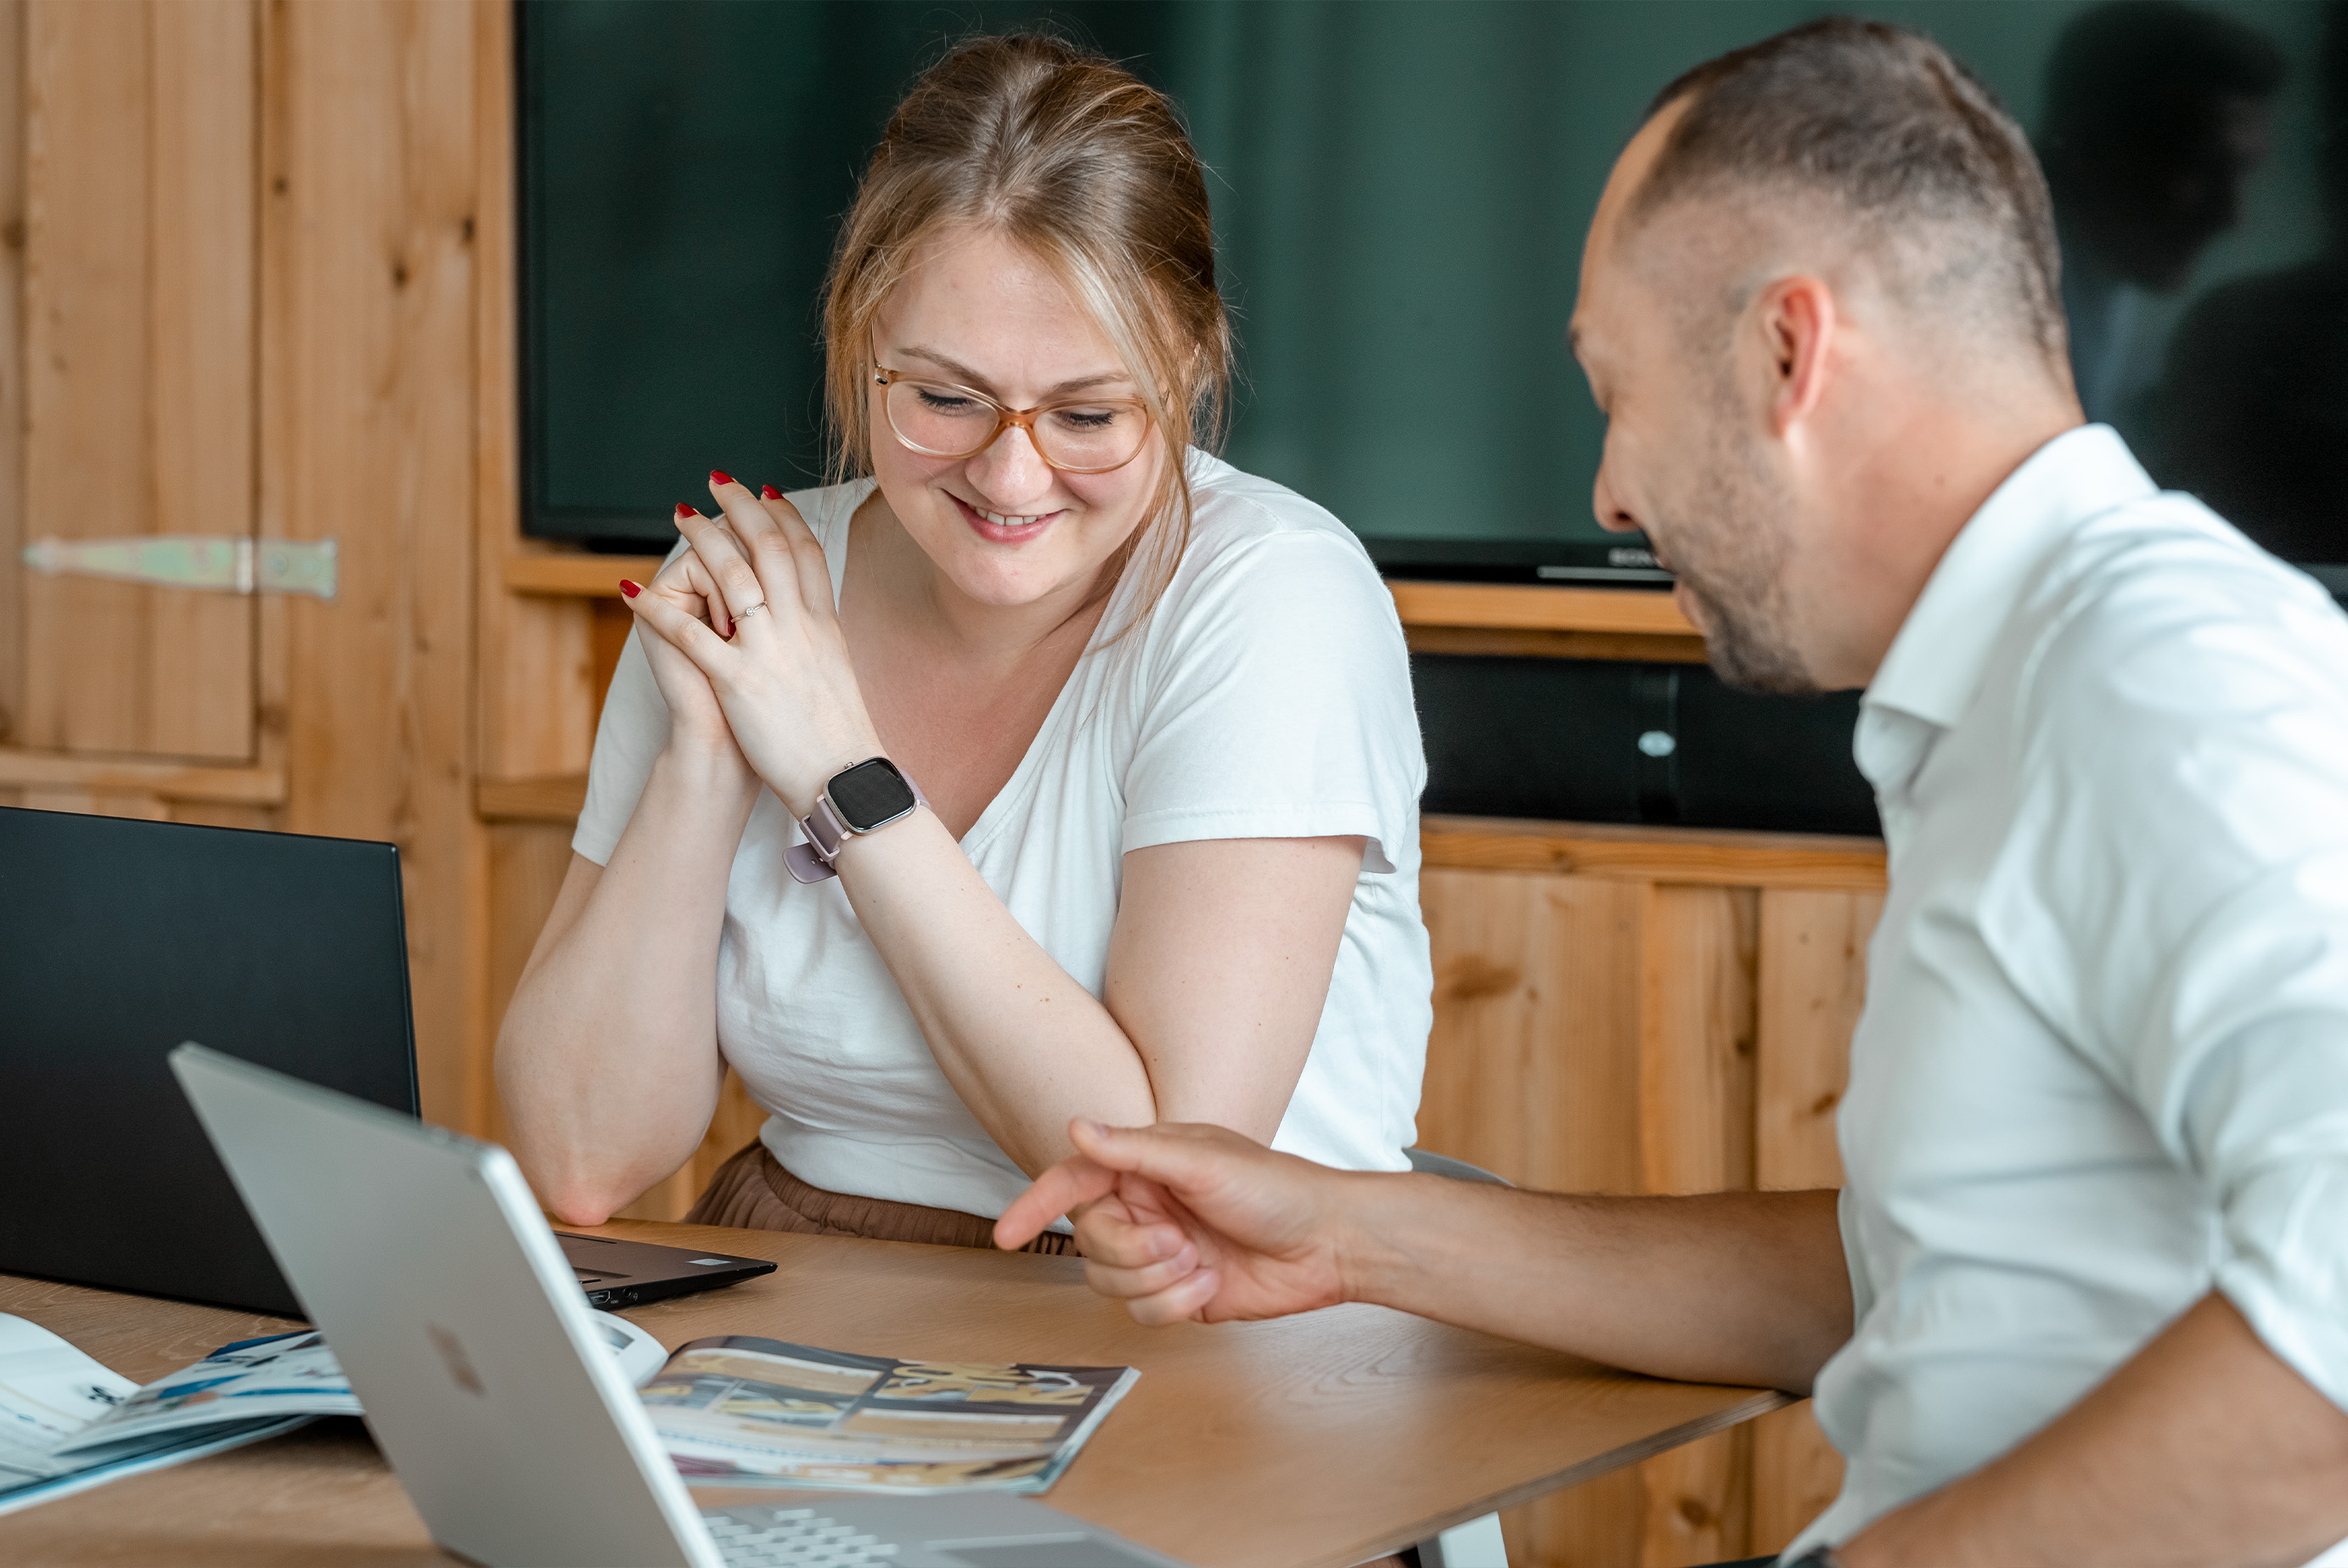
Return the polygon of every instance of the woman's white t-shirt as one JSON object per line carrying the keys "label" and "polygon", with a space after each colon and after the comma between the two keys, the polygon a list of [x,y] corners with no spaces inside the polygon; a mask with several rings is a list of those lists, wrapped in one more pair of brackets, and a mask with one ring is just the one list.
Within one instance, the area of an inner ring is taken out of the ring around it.
{"label": "woman's white t-shirt", "polygon": [[[1320,1024],[1273,1146],[1342,1168],[1405,1169],[1431,1021],[1431,963],[1418,906],[1418,801],[1426,774],[1403,635],[1390,598],[1360,544],[1332,515],[1285,488],[1193,453],[1194,530],[1169,586],[1144,621],[1116,641],[1137,589],[1130,573],[1010,781],[961,841],[969,859],[1022,926],[1081,985],[1100,995],[1127,851],[1193,840],[1359,835],[1368,841]],[[784,1167],[819,1188],[997,1216],[1028,1181],[958,1100],[838,881],[798,885],[783,864],[800,830],[776,797],[762,792],[732,866],[718,963],[716,1015],[720,1049],[769,1118],[761,1137]],[[612,680],[573,848],[599,865],[608,862],[665,740],[668,712],[633,636]],[[873,487],[865,480],[790,497],[827,551],[837,602],[851,515]]]}

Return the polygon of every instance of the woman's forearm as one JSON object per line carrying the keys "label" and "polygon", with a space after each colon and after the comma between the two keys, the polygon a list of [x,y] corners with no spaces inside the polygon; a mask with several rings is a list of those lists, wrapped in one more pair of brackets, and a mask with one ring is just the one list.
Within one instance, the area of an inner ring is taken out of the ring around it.
{"label": "woman's forearm", "polygon": [[982,878],[937,817],[923,811],[882,831],[850,840],[839,857],[842,882],[863,926],[885,961],[949,1082],[991,1137],[1024,1170],[1033,1176],[1068,1154],[1067,1122],[1078,1115],[1138,1126],[1158,1119],[1151,1081],[1139,1054],[1107,1010],[1028,934]]}
{"label": "woman's forearm", "polygon": [[663,753],[606,866],[578,859],[518,988],[499,1038],[496,1069],[513,1151],[544,1205],[571,1223],[597,1223],[683,1163],[705,1131],[723,1077],[715,1022],[716,967],[729,872],[759,784],[737,762]]}

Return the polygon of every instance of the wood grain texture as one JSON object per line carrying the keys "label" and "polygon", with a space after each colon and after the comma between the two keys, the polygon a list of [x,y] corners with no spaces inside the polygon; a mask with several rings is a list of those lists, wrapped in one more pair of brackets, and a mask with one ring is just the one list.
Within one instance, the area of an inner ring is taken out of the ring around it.
{"label": "wood grain texture", "polygon": [[475,8],[418,0],[348,0],[325,5],[276,4],[270,11],[263,112],[272,118],[263,362],[269,438],[263,453],[273,511],[292,538],[340,537],[342,585],[337,601],[288,607],[289,825],[294,830],[389,840],[401,849],[421,1089],[426,1113],[459,1129],[483,1126],[490,1108],[480,1097],[485,986],[486,843],[472,809],[475,444]]}
{"label": "wood grain texture", "polygon": [[[253,0],[156,0],[150,5],[149,224],[151,253],[148,384],[152,495],[149,528],[160,534],[252,535],[257,522],[256,419],[258,227],[258,8]],[[160,753],[250,760],[254,751],[256,606],[252,598],[144,589],[149,626],[145,687],[153,696],[145,743]]]}
{"label": "wood grain texture", "polygon": [[1641,1180],[1635,1122],[1622,1117],[1638,1094],[1639,996],[1637,962],[1643,889],[1636,885],[1583,877],[1494,874],[1436,868],[1422,873],[1421,897],[1432,945],[1435,1020],[1418,1122],[1420,1144],[1482,1166],[1519,1185],[1563,1191],[1636,1192]]}
{"label": "wood grain texture", "polygon": [[[1270,1323],[1146,1329],[1084,1286],[1079,1259],[623,1222],[598,1230],[776,1259],[777,1275],[628,1313],[670,1348],[712,1333],[767,1334],[846,1350],[961,1359],[1135,1365],[1144,1375],[1046,1501],[1205,1568],[1340,1568],[1532,1495],[1587,1480],[1782,1406],[1781,1394],[1644,1379],[1372,1307],[1342,1307]],[[129,1545],[174,1563],[427,1561],[420,1526],[382,1462],[330,1425],[0,1519],[0,1558],[57,1564],[127,1562]],[[8,1279],[0,1283],[0,1307],[45,1324],[134,1376],[156,1374],[256,1327],[252,1317]],[[146,1326],[168,1351],[139,1343]]]}
{"label": "wood grain texture", "polygon": [[1671,594],[1653,591],[1527,585],[1395,580],[1387,583],[1405,626],[1454,626],[1653,634],[1683,638],[1701,636],[1699,630],[1680,613]]}
{"label": "wood grain texture", "polygon": [[1701,638],[1625,632],[1565,630],[1547,629],[1406,625],[1406,641],[1412,652],[1464,655],[1585,659],[1704,664],[1709,658]]}
{"label": "wood grain texture", "polygon": [[170,821],[185,824],[263,831],[282,831],[282,813],[276,808],[262,805],[182,801],[167,801],[166,804]]}
{"label": "wood grain texture", "polygon": [[1782,1551],[1837,1499],[1843,1482],[1846,1463],[1819,1428],[1811,1401],[1807,1400],[1765,1416],[1740,1434],[1751,1446],[1753,1507],[1749,1551],[1755,1554]]}
{"label": "wood grain texture", "polygon": [[1643,1186],[1651,1193],[1699,1193],[1749,1189],[1755,1182],[1755,1003],[1758,897],[1749,888],[1659,885],[1648,888],[1643,916],[1639,1104]]}
{"label": "wood grain texture", "polygon": [[515,228],[512,7],[484,3],[472,8],[476,33],[474,260],[476,268],[477,574],[476,600],[480,775],[489,779],[544,776],[585,769],[595,716],[591,695],[590,603],[573,600],[516,596],[503,580],[508,562],[553,557],[558,548],[521,536]]}
{"label": "wood grain texture", "polygon": [[26,245],[26,0],[0,0],[0,745],[16,744],[22,726],[25,695],[25,592],[27,585],[19,555],[25,539],[25,437],[24,260]]}
{"label": "wood grain texture", "polygon": [[1645,1461],[1638,1471],[1643,1485],[1644,1516],[1638,1561],[1642,1568],[1692,1568],[1749,1556],[1753,1512],[1754,1475],[1749,1435],[1743,1427],[1710,1436]]}
{"label": "wood grain texture", "polygon": [[283,771],[266,767],[211,767],[104,756],[81,756],[48,752],[0,748],[0,784],[36,788],[77,788],[149,794],[163,799],[267,805],[282,803],[287,794]]}
{"label": "wood grain texture", "polygon": [[[129,0],[104,6],[36,0],[27,15],[26,533],[91,538],[160,531],[245,536],[254,531],[255,12],[252,0]],[[26,582],[26,714],[18,743],[69,751],[130,753],[239,762],[253,759],[254,601],[244,598],[67,578]]]}
{"label": "wood grain texture", "polygon": [[584,801],[588,776],[583,773],[546,778],[479,779],[475,786],[476,811],[486,822],[527,822],[573,825]]}
{"label": "wood grain texture", "polygon": [[1581,824],[1432,815],[1422,821],[1422,850],[1426,866],[1501,871],[1567,873],[1637,881],[1744,886],[1785,886],[1879,891],[1885,883],[1884,851],[1879,840],[1836,835]]}
{"label": "wood grain texture", "polygon": [[502,566],[503,585],[516,594],[555,597],[620,598],[619,580],[623,578],[644,583],[659,571],[663,558],[656,556],[620,556],[551,549],[542,553],[519,554],[507,558]]}
{"label": "wood grain texture", "polygon": [[[1849,1040],[1865,999],[1867,946],[1883,905],[1881,894],[1775,888],[1761,893],[1756,1096],[1757,1184],[1766,1189],[1838,1187],[1844,1183],[1835,1137],[1835,1114],[1847,1083]],[[1755,1504],[1751,1551],[1779,1551],[1838,1494],[1845,1468],[1807,1403],[1772,1416],[1751,1430]]]}
{"label": "wood grain texture", "polygon": [[1843,1178],[1835,1136],[1835,1113],[1847,1083],[1849,1041],[1865,999],[1867,948],[1882,907],[1881,894],[1773,887],[1761,894],[1759,987],[1756,1030],[1760,1046],[1756,1106],[1761,1157],[1756,1178],[1762,1188],[1787,1190],[1841,1186]]}
{"label": "wood grain texture", "polygon": [[[149,245],[149,6],[141,3],[83,6],[66,0],[33,0],[28,14],[27,190],[26,287],[27,388],[26,512],[31,534],[72,537],[149,532],[152,477],[145,436]],[[140,752],[149,737],[147,589],[59,577],[27,580],[25,743],[43,749]]]}
{"label": "wood grain texture", "polygon": [[106,815],[152,821],[170,820],[172,813],[170,804],[151,794],[135,790],[113,790],[69,786],[29,786],[19,791],[18,804],[28,809]]}

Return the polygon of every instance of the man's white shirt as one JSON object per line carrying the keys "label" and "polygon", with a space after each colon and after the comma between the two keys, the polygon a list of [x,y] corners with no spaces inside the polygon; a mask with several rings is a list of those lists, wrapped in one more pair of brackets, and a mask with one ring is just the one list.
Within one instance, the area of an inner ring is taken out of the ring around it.
{"label": "man's white shirt", "polygon": [[[1890,876],[1838,1128],[1847,1182],[1840,1210],[1857,1330],[1817,1381],[1816,1412],[1849,1466],[1841,1496],[1787,1555],[1850,1537],[1874,1518],[1983,1465],[2051,1422],[2213,1288],[2238,1307],[2268,1348],[2335,1403],[2348,1409],[2348,622],[2316,584],[2262,553],[2191,497],[2159,492],[2115,434],[2099,425],[2066,433],[2031,456],[1966,524],[1934,572],[1864,697],[1855,748],[1883,815]],[[2348,1542],[2319,1561],[2348,1564]]]}

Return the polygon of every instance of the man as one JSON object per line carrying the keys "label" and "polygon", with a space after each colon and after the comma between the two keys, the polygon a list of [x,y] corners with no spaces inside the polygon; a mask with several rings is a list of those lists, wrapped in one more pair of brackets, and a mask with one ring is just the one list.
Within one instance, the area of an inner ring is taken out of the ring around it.
{"label": "man", "polygon": [[2186,497],[2158,494],[2110,431],[2083,425],[2068,374],[2049,200],[2026,142],[1985,91],[1930,42],[1880,25],[1831,19],[1723,57],[1669,87],[1613,170],[1586,245],[1573,340],[1610,426],[1594,501],[1601,521],[1649,531],[1724,676],[1766,690],[1867,686],[1856,753],[1879,795],[1891,873],[1838,1126],[1847,1190],[1634,1199],[1540,1194],[1422,1176],[1331,1173],[1210,1127],[1075,1128],[1081,1156],[1046,1173],[997,1225],[1006,1246],[1074,1210],[1090,1280],[1146,1321],[1263,1317],[1347,1300],[1370,1300],[1659,1375],[1814,1391],[1821,1423],[1849,1461],[1843,1493],[1791,1553],[1849,1567],[2304,1563],[2348,1533],[2348,624],[2320,591]]}

